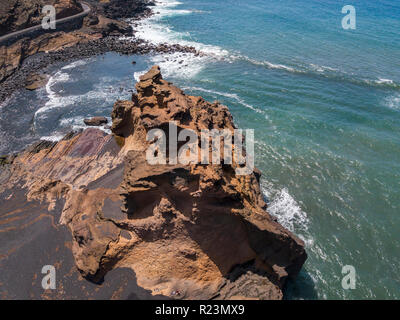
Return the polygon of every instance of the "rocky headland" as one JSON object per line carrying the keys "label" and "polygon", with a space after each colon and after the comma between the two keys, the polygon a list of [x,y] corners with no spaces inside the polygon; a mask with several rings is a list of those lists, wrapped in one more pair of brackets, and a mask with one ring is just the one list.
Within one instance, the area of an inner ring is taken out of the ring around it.
{"label": "rocky headland", "polygon": [[[260,189],[260,173],[257,169],[249,175],[239,176],[234,173],[239,164],[150,165],[145,158],[146,150],[156,141],[147,141],[146,136],[149,130],[157,128],[166,130],[171,120],[177,124],[179,130],[190,129],[198,133],[203,129],[234,130],[235,126],[228,108],[216,102],[210,103],[200,97],[190,96],[162,78],[159,67],[155,66],[139,80],[131,100],[116,102],[112,112],[112,134],[108,135],[96,128],[89,128],[81,132],[72,132],[59,142],[40,141],[19,154],[2,158],[0,169],[0,297],[5,298],[86,298],[141,299],[282,299],[286,281],[290,277],[296,277],[307,257],[302,241],[283,227],[269,214]],[[57,290],[43,290],[40,285],[42,265],[56,266],[58,283]]]}

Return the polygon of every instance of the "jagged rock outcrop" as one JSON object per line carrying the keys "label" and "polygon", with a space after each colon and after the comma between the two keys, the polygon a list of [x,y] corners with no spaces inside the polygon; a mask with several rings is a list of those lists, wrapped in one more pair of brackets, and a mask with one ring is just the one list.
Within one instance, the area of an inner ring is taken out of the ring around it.
{"label": "jagged rock outcrop", "polygon": [[[247,175],[235,175],[238,164],[150,164],[145,153],[157,140],[147,141],[147,133],[152,129],[158,128],[168,131],[170,122],[175,122],[178,132],[186,128],[198,133],[203,129],[221,129],[234,130],[235,126],[228,108],[216,102],[211,104],[200,97],[190,96],[163,79],[159,67],[153,67],[136,85],[137,93],[128,101],[116,101],[113,111],[112,136],[93,128],[69,136],[57,143],[39,143],[12,159],[5,159],[0,178],[0,198],[8,198],[9,204],[18,190],[25,190],[25,203],[20,201],[11,209],[18,210],[30,203],[42,203],[50,215],[59,217],[57,223],[67,226],[72,235],[72,251],[77,269],[87,280],[100,284],[111,270],[122,268],[133,270],[138,286],[154,295],[183,299],[235,299],[240,298],[281,299],[286,278],[297,275],[306,258],[303,242],[276,222],[267,212],[260,189],[258,169]],[[0,219],[10,216],[0,208]]]}

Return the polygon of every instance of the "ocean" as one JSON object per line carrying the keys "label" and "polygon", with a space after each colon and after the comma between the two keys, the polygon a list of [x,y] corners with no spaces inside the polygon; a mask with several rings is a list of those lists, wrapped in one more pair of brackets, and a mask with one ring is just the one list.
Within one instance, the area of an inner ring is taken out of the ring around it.
{"label": "ocean", "polygon": [[[110,116],[113,104],[118,99],[128,99],[138,77],[155,64],[160,65],[163,76],[192,95],[200,95],[211,101],[217,100],[228,106],[239,129],[255,129],[255,163],[262,173],[262,188],[272,214],[285,226],[304,240],[309,257],[296,281],[288,282],[286,299],[400,299],[400,3],[396,0],[373,1],[369,0],[347,2],[330,0],[282,0],[278,1],[260,0],[187,0],[175,1],[161,0],[154,9],[155,15],[140,22],[135,36],[156,43],[177,43],[193,46],[206,53],[204,57],[181,53],[147,56],[123,56],[113,53],[49,67],[50,80],[46,87],[34,92],[25,91],[14,96],[0,107],[0,153],[17,151],[38,138],[57,140],[72,128],[84,128],[83,119],[92,116]],[[352,4],[356,10],[356,29],[342,29],[343,5]],[[342,269],[347,265],[353,266],[356,273],[356,289],[344,289]]]}

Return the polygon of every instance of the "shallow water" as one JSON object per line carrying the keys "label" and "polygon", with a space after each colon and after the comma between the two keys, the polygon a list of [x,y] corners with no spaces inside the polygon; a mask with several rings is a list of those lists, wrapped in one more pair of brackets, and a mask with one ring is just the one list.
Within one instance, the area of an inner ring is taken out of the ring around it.
{"label": "shallow water", "polygon": [[[153,64],[159,64],[165,77],[189,93],[228,104],[238,127],[255,129],[256,166],[263,172],[262,188],[270,203],[269,211],[278,217],[280,222],[301,237],[306,243],[309,257],[297,281],[289,285],[288,298],[309,299],[335,299],[400,298],[400,76],[400,7],[397,1],[367,1],[357,4],[357,30],[348,31],[341,29],[342,5],[339,1],[268,1],[254,0],[242,1],[226,0],[204,1],[182,0],[182,2],[164,1],[155,8],[156,15],[142,22],[136,35],[151,41],[192,45],[209,54],[204,57],[178,53],[161,56],[121,56],[110,53],[103,56],[51,67],[51,78],[46,88],[17,95],[1,107],[0,122],[0,153],[15,151],[39,137],[58,139],[70,129],[84,127],[83,118],[98,115],[109,116],[115,99],[129,99],[135,81]],[[353,265],[357,273],[356,290],[344,290],[341,285],[343,265]]]}

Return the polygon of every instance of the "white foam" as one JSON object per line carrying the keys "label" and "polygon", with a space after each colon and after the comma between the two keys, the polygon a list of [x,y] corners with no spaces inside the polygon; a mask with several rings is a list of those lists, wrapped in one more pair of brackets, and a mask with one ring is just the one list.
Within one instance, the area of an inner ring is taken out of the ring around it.
{"label": "white foam", "polygon": [[136,82],[139,82],[140,81],[140,77],[145,74],[146,74],[147,71],[145,70],[143,71],[139,71],[134,73],[134,80],[135,78]]}
{"label": "white foam", "polygon": [[83,60],[78,60],[67,65],[61,68],[62,70],[66,70],[73,69],[80,66],[86,65],[90,60],[91,59],[85,59]]}
{"label": "white foam", "polygon": [[148,18],[138,21],[132,21],[135,25],[135,37],[147,41],[156,45],[163,44],[178,44],[185,46],[193,47],[198,51],[205,53],[207,56],[197,56],[192,53],[180,53],[164,54],[157,55],[152,58],[152,62],[160,65],[164,76],[169,77],[173,76],[176,77],[191,78],[198,74],[208,63],[224,59],[230,61],[234,58],[229,53],[229,51],[225,50],[218,46],[209,45],[189,40],[191,37],[190,33],[178,32],[174,30],[162,19],[176,15],[183,15],[201,13],[201,11],[191,10],[184,10],[174,9],[182,2],[163,0],[161,1],[156,1],[156,5],[153,9],[154,14]]}
{"label": "white foam", "polygon": [[[61,120],[60,122],[60,126],[58,127],[64,128],[68,128],[71,130],[78,131],[81,129],[85,129],[91,126],[85,125],[84,121],[85,117],[81,116],[75,116],[77,117],[66,118]],[[60,141],[65,135],[65,133],[57,132],[56,132],[52,135],[47,136],[43,136],[39,139],[49,141],[56,142]],[[101,126],[96,127],[96,128],[103,131],[108,134],[111,134],[111,130],[107,129],[102,126]],[[108,121],[111,122],[111,118],[107,117]]]}
{"label": "white foam", "polygon": [[48,100],[43,107],[37,110],[34,117],[35,119],[42,118],[46,118],[46,114],[53,109],[58,108],[64,108],[75,104],[78,106],[83,106],[86,101],[97,100],[101,101],[103,103],[113,103],[119,96],[118,90],[110,90],[110,86],[109,83],[113,81],[113,78],[107,77],[100,78],[98,83],[94,86],[94,90],[92,90],[80,95],[74,95],[62,96],[52,89],[55,84],[65,83],[71,80],[69,74],[59,71],[52,76],[51,76],[45,88]]}
{"label": "white foam", "polygon": [[167,78],[174,77],[184,78],[186,79],[195,77],[198,74],[204,69],[207,59],[203,57],[197,56],[191,53],[184,53],[176,52],[170,54],[156,55],[151,57],[151,63],[159,65],[162,72],[163,76]]}
{"label": "white foam", "polygon": [[263,185],[262,189],[264,193],[270,201],[268,208],[268,212],[277,218],[279,223],[289,230],[293,232],[297,229],[297,230],[308,231],[309,220],[307,214],[302,210],[300,206],[297,202],[290,194],[287,188],[284,188],[280,190],[275,190],[271,185],[267,186]]}
{"label": "white foam", "polygon": [[90,61],[87,59],[85,60],[79,60],[71,63],[61,68],[61,70],[57,72],[52,76],[50,78],[45,87],[46,92],[49,100],[44,106],[36,111],[34,118],[52,109],[61,107],[72,104],[76,102],[77,96],[73,96],[63,97],[57,94],[52,88],[55,84],[65,83],[71,80],[69,74],[62,71],[69,70],[86,64]]}
{"label": "white foam", "polygon": [[385,105],[390,108],[396,110],[400,110],[400,94],[396,94],[398,95],[393,95],[386,98],[385,101]]}
{"label": "white foam", "polygon": [[[89,127],[83,122],[86,117],[80,116],[75,116],[77,117],[66,118],[61,120],[60,122],[60,126],[62,127],[66,127],[71,128],[71,129],[76,131],[80,129],[85,129]],[[109,134],[111,133],[111,129],[106,129],[102,126],[96,126],[96,128],[101,130]],[[108,123],[112,123],[110,122],[112,121],[110,117],[105,117],[108,119]]]}
{"label": "white foam", "polygon": [[270,69],[274,69],[283,70],[290,72],[297,73],[302,73],[302,71],[282,64],[275,64],[265,60],[266,61],[259,61],[245,56],[241,56],[242,59],[247,61],[255,65],[256,65],[264,66]]}
{"label": "white foam", "polygon": [[42,140],[44,140],[53,142],[57,142],[61,140],[65,135],[56,133],[53,135],[47,136],[43,136],[39,139]]}
{"label": "white foam", "polygon": [[390,79],[380,78],[379,79],[375,81],[378,84],[392,84],[394,83],[393,80]]}
{"label": "white foam", "polygon": [[[37,110],[34,116],[34,126],[36,127],[39,121],[48,121],[46,119],[54,109],[64,109],[68,110],[63,117],[68,116],[68,112],[73,112],[73,108],[84,108],[88,103],[92,103],[97,100],[99,108],[103,107],[107,108],[114,103],[117,99],[121,98],[121,93],[119,90],[115,90],[112,85],[114,83],[115,79],[111,77],[103,77],[99,78],[93,89],[87,92],[77,95],[61,96],[62,89],[58,93],[54,88],[55,84],[66,83],[71,81],[70,77],[67,71],[82,64],[79,63],[74,63],[74,65],[68,65],[68,68],[62,69],[51,76],[45,88],[45,93],[48,100],[43,107]],[[75,130],[88,128],[83,122],[84,118],[83,116],[72,116],[69,118],[65,118],[60,121],[58,126],[62,129],[52,134],[53,135],[40,137],[44,140],[59,141],[64,135],[66,130],[61,130],[63,129],[70,129]],[[104,131],[109,134],[110,130],[99,127],[99,129]]]}
{"label": "white foam", "polygon": [[322,73],[326,71],[338,71],[338,69],[327,66],[323,66],[322,64],[322,66],[314,64],[310,64],[311,69],[312,69],[320,73]]}
{"label": "white foam", "polygon": [[51,89],[55,84],[68,82],[70,79],[69,74],[65,73],[60,70],[52,76],[49,79],[45,87],[47,95],[48,101],[45,105],[37,110],[34,116],[34,120],[35,119],[43,114],[48,111],[52,109],[64,106],[65,104],[69,104],[74,102],[74,96],[65,97],[59,96],[56,92]]}

